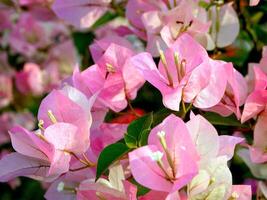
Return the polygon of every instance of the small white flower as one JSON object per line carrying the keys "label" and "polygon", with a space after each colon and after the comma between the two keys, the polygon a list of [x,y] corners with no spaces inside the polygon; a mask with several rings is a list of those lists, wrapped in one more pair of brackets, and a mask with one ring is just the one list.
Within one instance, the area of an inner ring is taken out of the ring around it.
{"label": "small white flower", "polygon": [[153,161],[160,161],[163,156],[163,153],[159,151],[155,151],[157,152],[153,152],[150,156]]}
{"label": "small white flower", "polygon": [[164,138],[166,134],[164,131],[159,131],[158,133],[157,131],[157,136],[160,138]]}
{"label": "small white flower", "polygon": [[65,186],[64,182],[60,182],[57,187],[57,191],[60,192],[62,192],[63,191]]}

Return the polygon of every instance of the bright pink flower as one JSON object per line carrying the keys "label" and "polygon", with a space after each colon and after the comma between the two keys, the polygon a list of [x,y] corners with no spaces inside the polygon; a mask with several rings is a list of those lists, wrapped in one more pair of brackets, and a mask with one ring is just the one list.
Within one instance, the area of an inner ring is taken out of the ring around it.
{"label": "bright pink flower", "polygon": [[94,62],[96,62],[100,59],[111,44],[114,43],[114,44],[122,46],[127,48],[133,50],[131,43],[122,37],[121,37],[114,35],[104,37],[99,40],[95,40],[93,44],[89,46],[90,51]]}
{"label": "bright pink flower", "polygon": [[129,0],[126,9],[126,15],[130,22],[134,27],[134,32],[140,37],[147,40],[147,51],[154,56],[158,56],[158,45],[162,49],[164,49],[172,44],[179,37],[181,33],[186,32],[198,39],[205,37],[205,36],[209,29],[210,24],[207,19],[207,15],[205,10],[197,6],[196,2],[192,1],[188,2],[183,0],[178,2],[177,1],[171,2],[162,0],[158,1],[152,0],[153,1],[133,0]]}
{"label": "bright pink flower", "polygon": [[40,68],[37,64],[31,63],[26,63],[23,68],[23,70],[17,73],[15,79],[16,77],[16,86],[19,91],[24,94],[28,94],[30,93],[34,95],[40,95],[43,93],[44,87],[42,72]]}
{"label": "bright pink flower", "polygon": [[0,173],[0,180],[5,181],[17,176],[29,176],[38,179],[42,178],[48,181],[54,180],[56,178],[60,175],[68,171],[70,166],[71,155],[76,154],[82,154],[86,152],[90,144],[89,141],[90,134],[89,130],[91,125],[91,117],[90,110],[94,101],[95,97],[89,100],[81,92],[70,86],[66,86],[60,90],[53,90],[42,102],[38,114],[40,131],[30,132],[20,127],[16,127],[10,131],[11,140],[13,148],[17,151],[17,153],[13,153],[3,158],[0,163],[1,168]]}
{"label": "bright pink flower", "polygon": [[148,145],[137,149],[129,153],[130,166],[132,174],[137,182],[151,189],[158,191],[164,191],[170,193],[176,191],[184,186],[197,174],[198,170],[197,162],[199,158],[196,152],[196,150],[190,135],[183,121],[179,118],[173,115],[170,115],[159,125],[152,129],[148,139]]}
{"label": "bright pink flower", "polygon": [[[74,137],[79,137],[80,144],[75,148],[72,149],[77,153],[85,153],[88,148],[90,144],[90,132],[89,130],[92,123],[92,118],[90,112],[91,107],[94,102],[95,97],[91,97],[90,102],[83,93],[74,88],[70,86],[66,86],[59,90],[54,90],[47,96],[43,100],[39,108],[38,115],[38,119],[42,123],[44,128],[47,128],[55,123],[60,122],[71,124],[72,128],[77,130],[73,131],[77,135]],[[58,137],[59,141],[60,141],[60,136]]]}
{"label": "bright pink flower", "polygon": [[96,1],[90,0],[78,0],[74,1],[70,0],[55,0],[52,7],[57,16],[67,21],[73,25],[79,28],[87,28],[93,25],[105,12],[109,10],[109,5],[111,1],[112,0],[100,0]]}
{"label": "bright pink flower", "polygon": [[98,99],[98,105],[103,107],[107,107],[117,112],[118,112],[126,108],[127,104],[127,99],[133,99],[136,97],[138,89],[143,85],[144,81],[143,77],[139,74],[137,70],[129,62],[129,58],[134,55],[134,52],[124,47],[115,44],[111,44],[100,59],[98,59],[97,64],[90,67],[84,71],[80,73],[80,72],[75,71],[73,77],[73,85],[77,88],[83,92],[89,97],[94,93],[99,92]]}
{"label": "bright pink flower", "polygon": [[227,82],[227,77],[225,68],[228,64],[224,62],[210,59],[205,49],[201,46],[187,34],[182,34],[172,46],[163,53],[161,53],[161,59],[158,70],[151,55],[147,53],[141,53],[135,56],[131,60],[132,64],[143,74],[144,78],[154,86],[159,89],[163,97],[163,104],[168,108],[179,112],[179,109],[181,100],[187,103],[192,103],[195,107],[202,108],[209,108],[219,103],[222,98],[223,97]]}
{"label": "bright pink flower", "polygon": [[265,109],[267,102],[267,89],[266,91],[267,83],[267,77],[261,69],[255,66],[254,69],[254,91],[247,97],[242,115],[241,120],[242,123],[248,120],[253,117],[257,116],[259,114],[263,111],[265,111]]}
{"label": "bright pink flower", "polygon": [[246,99],[247,95],[247,84],[244,78],[238,71],[233,68],[233,65],[229,64],[230,65],[226,65],[226,71],[228,80],[227,81],[227,85],[226,90],[223,97],[219,103],[213,107],[207,110],[211,111],[216,112],[223,116],[228,116],[232,114],[233,112],[239,120],[241,117],[241,115],[239,107],[243,105]]}
{"label": "bright pink flower", "polygon": [[127,128],[128,124],[124,124],[108,123],[103,123],[96,129],[91,130],[91,145],[90,147],[94,153],[98,156],[100,153],[106,146],[116,142],[123,138],[124,135],[127,130]]}
{"label": "bright pink flower", "polygon": [[[0,181],[7,181],[12,179],[18,176],[28,176],[32,178],[39,179],[43,179],[49,181],[53,180],[63,173],[67,172],[69,168],[69,163],[71,158],[70,154],[67,153],[59,149],[56,149],[53,145],[49,143],[44,139],[41,138],[46,137],[38,133],[30,132],[20,127],[14,127],[10,132],[11,139],[13,147],[18,153],[12,153],[4,157],[0,162],[1,169],[0,172]],[[64,131],[67,129],[59,129],[58,125],[63,127],[66,125],[62,123],[55,126],[55,130],[53,124],[48,130],[48,135],[52,130],[54,135],[59,133],[55,131]],[[62,138],[62,142],[69,140],[71,138],[66,137]],[[43,133],[47,135],[47,132]]]}

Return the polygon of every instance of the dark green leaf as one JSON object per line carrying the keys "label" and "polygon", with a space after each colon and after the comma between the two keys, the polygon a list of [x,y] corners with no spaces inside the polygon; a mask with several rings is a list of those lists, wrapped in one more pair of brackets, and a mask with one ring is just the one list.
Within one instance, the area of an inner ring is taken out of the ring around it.
{"label": "dark green leaf", "polygon": [[220,115],[215,113],[208,112],[204,114],[204,116],[208,121],[214,125],[230,126],[241,127],[245,127],[243,128],[248,127],[244,124],[241,124],[240,121],[239,121],[232,115],[228,117],[224,117]]}
{"label": "dark green leaf", "polygon": [[125,135],[125,142],[129,148],[137,148],[140,143],[139,142],[141,138],[141,134],[146,130],[150,130],[153,120],[153,114],[151,113],[147,115],[139,118],[131,123],[128,127],[127,129],[127,133]]}
{"label": "dark green leaf", "polygon": [[138,146],[137,147],[137,142],[136,138],[135,138],[132,136],[126,133],[124,137],[125,142],[129,148],[137,148]]}
{"label": "dark green leaf", "polygon": [[106,12],[103,16],[96,21],[92,27],[92,31],[93,30],[101,26],[102,25],[103,25],[112,20],[118,16],[116,13],[108,12]]}
{"label": "dark green leaf", "polygon": [[143,146],[147,145],[148,137],[151,130],[149,129],[147,129],[143,131],[140,136],[139,142],[139,146]]}
{"label": "dark green leaf", "polygon": [[119,159],[124,155],[130,150],[125,144],[121,143],[115,143],[106,147],[100,154],[99,158],[98,159],[97,166],[96,181],[109,167],[109,166]]}

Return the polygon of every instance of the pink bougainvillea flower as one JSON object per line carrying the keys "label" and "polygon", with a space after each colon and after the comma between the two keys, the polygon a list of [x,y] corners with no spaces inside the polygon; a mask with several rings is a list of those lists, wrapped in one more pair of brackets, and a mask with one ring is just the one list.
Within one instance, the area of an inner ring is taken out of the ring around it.
{"label": "pink bougainvillea flower", "polygon": [[11,17],[13,13],[13,10],[12,10],[5,8],[1,8],[0,6],[0,19],[1,17],[0,26],[0,30],[1,32],[5,30],[10,30],[12,27]]}
{"label": "pink bougainvillea flower", "polygon": [[107,107],[117,112],[118,112],[126,108],[127,104],[127,99],[133,99],[136,97],[138,89],[143,85],[144,81],[143,77],[139,73],[129,62],[129,58],[134,55],[134,52],[124,47],[115,44],[111,44],[100,59],[98,59],[97,63],[81,73],[76,71],[73,76],[73,85],[80,90],[90,97],[93,94],[100,91],[97,99],[100,105],[102,104],[102,107]]}
{"label": "pink bougainvillea flower", "polygon": [[31,15],[27,13],[28,14],[23,14],[19,17],[19,21],[18,22],[13,28],[10,34],[9,38],[9,42],[12,48],[16,51],[28,57],[29,57],[33,56],[36,50],[37,49],[45,46],[49,41],[48,41],[46,36],[47,36],[46,32],[42,24],[38,21]]}
{"label": "pink bougainvillea flower", "polygon": [[254,6],[259,5],[257,4],[261,1],[259,0],[250,0],[250,6]]}
{"label": "pink bougainvillea flower", "polygon": [[65,20],[75,26],[79,28],[87,28],[92,26],[103,14],[110,9],[109,6],[111,0],[100,0],[96,1],[90,0],[78,0],[74,1],[70,0],[55,0],[52,6],[53,9],[57,16]]}
{"label": "pink bougainvillea flower", "polygon": [[159,125],[152,129],[148,139],[148,145],[137,149],[129,153],[130,169],[136,181],[145,186],[156,191],[161,191],[171,193],[183,187],[197,174],[198,170],[197,162],[199,158],[189,132],[188,131],[183,121],[179,118],[173,115],[170,115]]}
{"label": "pink bougainvillea flower", "polygon": [[23,68],[23,70],[17,73],[15,79],[16,77],[16,86],[20,92],[24,94],[28,94],[30,93],[34,95],[41,95],[43,92],[44,87],[43,80],[42,72],[40,68],[41,67],[36,64],[32,63],[26,63]]}
{"label": "pink bougainvillea flower", "polygon": [[124,173],[123,169],[121,165],[114,165],[116,166],[112,166],[109,170],[109,175],[108,180],[103,178],[98,179],[97,183],[96,181],[95,183],[94,179],[89,179],[82,182],[81,183],[78,189],[77,200],[88,200],[86,199],[95,200],[101,199],[118,200],[136,200],[136,198],[137,188],[129,182],[125,180]]}
{"label": "pink bougainvillea flower", "polygon": [[231,195],[230,197],[235,198],[237,200],[251,200],[252,196],[252,194],[251,187],[248,185],[233,185]]}
{"label": "pink bougainvillea flower", "polygon": [[241,138],[232,136],[227,136],[225,135],[219,136],[216,130],[210,122],[200,115],[195,116],[191,114],[191,119],[186,124],[193,141],[196,146],[197,151],[200,157],[200,164],[206,165],[204,164],[208,162],[209,162],[210,159],[215,158],[219,156],[224,156],[229,160],[232,158],[236,144],[237,144],[243,141],[245,139]]}
{"label": "pink bougainvillea flower", "polygon": [[76,198],[76,191],[82,181],[83,181],[90,178],[95,178],[95,172],[96,171],[91,168],[87,168],[76,171],[70,171],[65,174],[61,176],[55,181],[51,184],[45,194],[45,199],[50,200],[58,199],[59,200],[75,200]]}
{"label": "pink bougainvillea flower", "polygon": [[[259,63],[249,63],[248,70],[248,74],[246,78],[247,78],[249,88],[249,92],[251,92],[254,90],[256,82],[265,82],[264,79],[266,80],[265,75],[266,77],[267,71],[267,46],[264,46],[262,50],[262,57]],[[257,79],[262,79],[262,81],[257,81]],[[260,70],[259,70],[255,68],[259,68]],[[261,69],[262,72],[260,72]],[[255,72],[256,71],[258,72]]]}
{"label": "pink bougainvillea flower", "polygon": [[236,70],[235,70],[231,64],[230,64],[226,66],[226,71],[228,80],[227,81],[227,85],[226,90],[223,97],[219,103],[213,107],[207,110],[211,111],[216,112],[223,116],[228,116],[232,114],[233,112],[239,120],[241,117],[241,115],[239,107],[243,105],[246,99],[247,95],[247,84],[243,76]]}
{"label": "pink bougainvillea flower", "polygon": [[194,177],[194,178],[190,183],[188,186],[188,199],[196,200],[197,199],[221,199],[226,200],[228,195],[231,191],[232,187],[232,176],[230,171],[227,165],[227,160],[225,156],[221,156],[219,157],[210,159],[208,163],[204,166],[201,166],[198,175]]}
{"label": "pink bougainvillea flower", "polygon": [[5,181],[17,176],[28,176],[49,181],[53,180],[69,170],[71,157],[74,154],[78,155],[86,152],[90,144],[90,134],[89,130],[91,125],[91,117],[90,110],[95,99],[95,95],[89,100],[81,92],[74,88],[69,86],[66,86],[60,90],[54,90],[42,101],[38,115],[40,129],[34,132],[30,132],[20,127],[16,127],[10,131],[11,140],[13,148],[17,151],[17,153],[13,153],[3,158],[0,162],[1,169],[0,172],[0,180]]}
{"label": "pink bougainvillea flower", "polygon": [[[38,132],[28,132],[27,130],[20,127],[14,127],[10,132],[11,139],[13,148],[18,152],[12,153],[4,157],[0,162],[1,169],[0,170],[0,181],[7,181],[12,179],[18,176],[26,176],[37,179],[42,179],[47,181],[51,181],[53,180],[63,173],[67,172],[69,168],[69,163],[71,158],[70,154],[55,148],[52,144],[48,143],[44,138],[45,136]],[[52,135],[56,136],[60,131],[62,134],[62,131],[69,133],[74,129],[68,130],[69,126],[67,124],[61,123],[62,124],[52,125],[44,134]],[[68,138],[68,133],[67,136],[61,139],[62,144],[66,144],[70,138]],[[65,147],[67,148],[67,144]]]}
{"label": "pink bougainvillea flower", "polygon": [[249,149],[248,149],[243,148],[238,150],[237,154],[245,163],[249,168],[254,177],[261,179],[261,180],[264,179],[266,180],[267,178],[266,170],[267,168],[267,164],[265,163],[256,163],[252,162],[250,154]]}
{"label": "pink bougainvillea flower", "polygon": [[99,40],[95,40],[93,44],[89,46],[90,51],[94,62],[97,62],[103,55],[108,47],[113,43],[117,45],[119,45],[127,48],[133,50],[131,43],[122,37],[117,36],[113,35],[109,36],[107,36],[102,38]]}
{"label": "pink bougainvillea flower", "polygon": [[90,102],[83,93],[76,89],[70,86],[66,86],[59,90],[54,90],[47,96],[43,100],[39,108],[38,115],[39,123],[41,123],[45,129],[56,122],[64,122],[73,125],[77,130],[75,134],[79,137],[80,143],[75,150],[76,153],[84,153],[88,148],[90,144],[90,132],[89,130],[92,123],[92,119],[91,115],[90,110],[94,102],[95,96],[91,97]]}
{"label": "pink bougainvillea flower", "polygon": [[254,138],[252,146],[249,146],[251,160],[255,163],[265,163],[267,160],[267,151],[266,153],[267,146],[266,137],[267,129],[266,125],[267,121],[267,113],[265,112],[261,113],[258,118],[254,129],[254,133],[253,138]]}
{"label": "pink bougainvillea flower", "polygon": [[179,109],[181,100],[188,103],[192,103],[195,107],[202,108],[209,108],[219,103],[223,96],[226,88],[227,81],[227,77],[225,69],[227,63],[210,59],[205,49],[195,41],[192,37],[187,34],[182,34],[177,40],[165,53],[161,52],[161,59],[158,70],[151,55],[147,53],[141,53],[135,56],[131,60],[132,64],[143,74],[144,78],[154,86],[159,89],[163,97],[163,104],[168,108],[179,112]]}
{"label": "pink bougainvillea flower", "polygon": [[8,132],[13,127],[16,125],[19,125],[24,127],[29,130],[33,130],[35,126],[35,121],[34,117],[31,113],[27,112],[16,113],[14,112],[4,112],[4,113],[0,115],[0,145],[10,141],[10,138]]}
{"label": "pink bougainvillea flower", "polygon": [[267,89],[266,91],[267,83],[267,77],[265,73],[259,68],[255,66],[254,69],[254,89],[249,95],[246,100],[244,108],[242,115],[241,120],[242,123],[256,116],[262,112],[263,111],[265,111],[265,109],[267,102]]}
{"label": "pink bougainvillea flower", "polygon": [[189,199],[195,199],[193,200],[204,198],[213,199],[215,196],[219,199],[228,199],[229,194],[231,190],[232,184],[232,176],[228,166],[226,162],[233,157],[234,151],[236,145],[245,139],[237,137],[229,136],[219,136],[216,130],[205,118],[200,115],[196,115],[196,116],[191,113],[191,119],[186,124],[188,129],[190,133],[194,144],[200,157],[198,164],[199,168],[199,172],[188,185],[188,189],[187,191]]}
{"label": "pink bougainvillea flower", "polygon": [[11,76],[7,74],[1,73],[0,76],[0,108],[1,108],[5,107],[9,105],[13,98],[13,91],[12,86],[13,88],[12,78]]}
{"label": "pink bougainvillea flower", "polygon": [[188,2],[183,0],[178,2],[175,1],[171,3],[167,1],[154,1],[132,0],[128,2],[126,9],[126,15],[130,22],[134,27],[134,32],[140,37],[148,41],[147,47],[147,51],[151,53],[154,56],[158,56],[157,46],[160,46],[161,49],[165,49],[166,47],[171,45],[177,38],[181,33],[186,32],[197,38],[203,38],[209,29],[210,23],[206,21],[207,15],[204,9],[202,9],[193,1]]}
{"label": "pink bougainvillea flower", "polygon": [[[72,74],[74,70],[74,67],[78,60],[77,52],[76,52],[74,44],[69,40],[62,42],[50,49],[48,53],[47,58],[43,65],[43,77],[46,91],[50,91],[55,88],[59,86],[61,82],[61,80],[63,80]],[[59,33],[60,36],[63,33]]]}
{"label": "pink bougainvillea flower", "polygon": [[127,130],[127,128],[128,124],[107,123],[102,123],[98,128],[91,130],[91,145],[90,147],[94,153],[98,156],[103,149],[108,145],[116,142],[123,138],[124,135]]}

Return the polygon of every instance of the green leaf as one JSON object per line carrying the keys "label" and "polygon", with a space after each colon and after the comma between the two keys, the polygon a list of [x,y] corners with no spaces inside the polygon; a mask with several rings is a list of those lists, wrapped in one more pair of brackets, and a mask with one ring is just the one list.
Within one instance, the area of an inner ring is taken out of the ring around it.
{"label": "green leaf", "polygon": [[130,150],[125,144],[121,143],[115,143],[108,146],[101,152],[99,157],[98,160],[97,165],[96,180],[98,180],[101,175],[108,170],[109,166],[110,166],[124,155],[130,151]]}
{"label": "green leaf", "polygon": [[239,121],[235,118],[236,117],[232,115],[228,117],[224,117],[220,115],[215,113],[208,112],[204,114],[204,116],[208,121],[214,125],[230,126],[241,127],[248,127],[247,125],[243,124],[239,123],[241,122]]}
{"label": "green leaf", "polygon": [[129,148],[137,148],[138,147],[137,144],[136,138],[126,133],[124,137],[125,142]]}
{"label": "green leaf", "polygon": [[139,146],[143,146],[147,145],[148,137],[151,130],[149,129],[147,129],[143,131],[140,136],[139,142]]}
{"label": "green leaf", "polygon": [[206,2],[202,0],[200,1],[198,2],[200,3],[198,3],[200,7],[207,9],[208,9],[210,5],[211,4]]}
{"label": "green leaf", "polygon": [[137,148],[141,143],[145,143],[143,142],[140,143],[142,133],[145,131],[150,130],[153,120],[153,114],[151,113],[147,115],[139,118],[131,123],[128,127],[127,129],[127,133],[126,133],[124,138],[125,140],[125,142],[129,148]]}
{"label": "green leaf", "polygon": [[112,20],[118,16],[116,13],[114,13],[107,11],[109,12],[107,12],[100,18],[95,22],[91,28],[93,30],[103,25]]}

